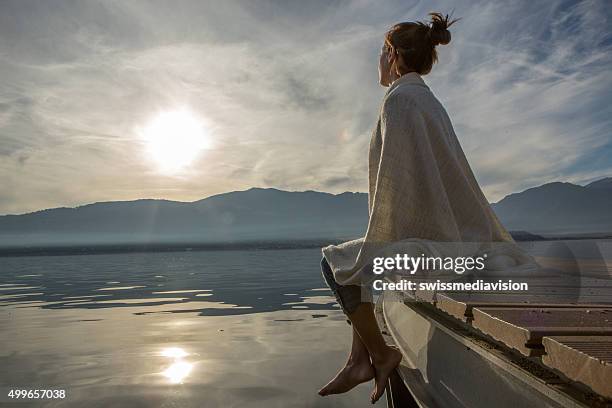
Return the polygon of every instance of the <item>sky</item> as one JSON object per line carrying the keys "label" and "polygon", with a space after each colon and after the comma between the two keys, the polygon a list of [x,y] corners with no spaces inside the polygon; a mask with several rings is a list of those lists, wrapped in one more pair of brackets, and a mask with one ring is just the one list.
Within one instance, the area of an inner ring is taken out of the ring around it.
{"label": "sky", "polygon": [[[313,190],[330,192],[367,191],[367,150],[385,90],[378,82],[378,56],[385,32],[396,22],[426,20],[429,11],[451,12],[462,19],[451,27],[452,43],[438,47],[439,62],[424,79],[448,111],[463,149],[487,198],[493,203],[508,194],[553,181],[584,183],[612,175],[612,39],[609,29],[612,11],[605,1],[300,1],[253,0],[249,1],[62,1],[2,0],[0,10],[0,214],[19,214],[55,207],[72,207],[94,202],[157,198],[191,202],[214,194],[257,187],[271,187],[293,191]],[[181,151],[157,138],[162,131],[173,134],[175,129],[195,129]],[[179,157],[171,163],[181,165],[168,169],[169,152]]]}

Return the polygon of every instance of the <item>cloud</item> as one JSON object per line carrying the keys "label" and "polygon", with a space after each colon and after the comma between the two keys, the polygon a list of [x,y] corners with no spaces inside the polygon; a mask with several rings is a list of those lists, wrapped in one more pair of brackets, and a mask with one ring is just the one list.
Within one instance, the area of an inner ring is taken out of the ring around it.
{"label": "cloud", "polygon": [[[425,18],[430,10],[450,11],[447,2],[422,3],[359,1],[284,2],[259,0],[251,2],[81,2],[27,3],[11,0],[0,5],[0,175],[6,188],[0,200],[0,213],[20,213],[49,207],[145,197],[192,201],[212,194],[254,186],[337,192],[367,190],[367,148],[385,89],[378,85],[377,62],[383,32],[395,22]],[[582,181],[609,174],[612,167],[611,113],[610,38],[605,28],[611,14],[603,2],[533,4],[529,2],[462,2],[453,4],[455,15],[463,18],[452,28],[453,41],[439,50],[439,63],[425,80],[446,107],[472,167],[488,198],[493,201],[511,192],[553,180]],[[212,144],[183,175],[161,175],[145,155],[137,130],[159,112],[186,106],[209,122]]]}

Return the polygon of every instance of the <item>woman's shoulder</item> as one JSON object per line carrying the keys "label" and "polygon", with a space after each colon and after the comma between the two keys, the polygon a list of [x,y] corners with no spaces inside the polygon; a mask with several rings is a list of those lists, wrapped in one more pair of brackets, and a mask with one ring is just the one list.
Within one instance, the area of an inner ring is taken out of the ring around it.
{"label": "woman's shoulder", "polygon": [[386,116],[394,116],[394,114],[404,114],[410,112],[414,113],[420,111],[419,95],[414,92],[407,91],[405,87],[397,87],[391,92],[385,95],[382,105],[381,115]]}
{"label": "woman's shoulder", "polygon": [[429,110],[439,110],[440,104],[436,97],[427,86],[421,86],[418,84],[412,84],[408,83],[396,87],[385,95],[382,105],[381,114],[390,114],[399,112],[410,113],[423,113]]}

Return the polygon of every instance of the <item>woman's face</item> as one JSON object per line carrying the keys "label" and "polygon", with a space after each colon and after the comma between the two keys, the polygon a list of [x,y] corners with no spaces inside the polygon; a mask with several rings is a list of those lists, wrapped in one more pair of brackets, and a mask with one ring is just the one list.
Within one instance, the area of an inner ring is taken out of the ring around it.
{"label": "woman's face", "polygon": [[390,54],[389,50],[386,44],[387,43],[383,43],[379,57],[379,81],[380,85],[387,87],[397,78],[397,74],[393,68],[393,64],[395,60],[395,55]]}

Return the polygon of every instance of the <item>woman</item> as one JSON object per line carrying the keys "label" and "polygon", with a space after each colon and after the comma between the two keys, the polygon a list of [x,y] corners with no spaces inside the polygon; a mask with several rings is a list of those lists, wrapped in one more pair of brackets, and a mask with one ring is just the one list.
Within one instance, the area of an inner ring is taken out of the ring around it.
{"label": "woman", "polygon": [[420,76],[429,73],[437,59],[436,46],[450,43],[451,36],[448,27],[456,21],[437,13],[431,13],[431,23],[411,22],[396,24],[386,34],[379,61],[379,83],[388,88],[383,101],[378,122],[370,143],[369,160],[369,218],[367,231],[364,238],[324,248],[321,266],[324,277],[353,328],[352,347],[346,364],[332,380],[318,392],[322,396],[346,392],[361,383],[374,379],[375,385],[370,397],[373,404],[382,396],[388,377],[402,360],[400,351],[386,345],[377,325],[366,277],[371,268],[373,255],[390,243],[403,244],[409,249],[426,250],[428,242],[514,242],[495,215],[477,183],[460,146],[446,111]]}

